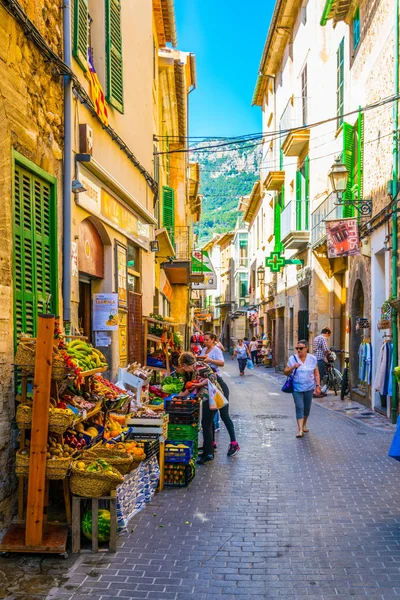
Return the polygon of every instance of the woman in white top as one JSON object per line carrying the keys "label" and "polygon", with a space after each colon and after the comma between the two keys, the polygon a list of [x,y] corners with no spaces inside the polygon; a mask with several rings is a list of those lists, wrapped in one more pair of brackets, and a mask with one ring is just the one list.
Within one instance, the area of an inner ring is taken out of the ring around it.
{"label": "woman in white top", "polygon": [[249,345],[250,355],[251,353],[251,358],[255,366],[257,364],[258,344],[256,337],[253,337]]}
{"label": "woman in white top", "polygon": [[313,355],[307,353],[309,346],[307,340],[300,340],[297,344],[296,348],[297,354],[290,357],[287,365],[283,373],[288,376],[295,371],[293,382],[293,396],[296,408],[296,415],[298,426],[297,438],[303,437],[303,433],[307,433],[309,430],[306,425],[310,413],[312,400],[314,391],[320,395],[320,377],[317,358]]}

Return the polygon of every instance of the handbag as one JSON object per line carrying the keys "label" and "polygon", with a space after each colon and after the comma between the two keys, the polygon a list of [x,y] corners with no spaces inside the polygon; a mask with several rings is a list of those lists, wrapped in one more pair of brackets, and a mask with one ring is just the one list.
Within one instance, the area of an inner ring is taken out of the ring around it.
{"label": "handbag", "polygon": [[251,370],[255,368],[252,359],[248,358],[247,361],[247,368]]}
{"label": "handbag", "polygon": [[213,384],[209,379],[208,382],[209,406],[210,410],[219,410],[228,404],[228,401],[221,391],[219,390],[217,386]]}
{"label": "handbag", "polygon": [[[289,393],[293,393],[294,389],[294,379],[297,369],[297,367],[287,378],[287,379],[281,389],[282,392]],[[293,357],[295,358],[294,354]]]}
{"label": "handbag", "polygon": [[397,420],[396,430],[389,450],[388,455],[389,457],[393,458],[398,461],[400,461],[400,415]]}

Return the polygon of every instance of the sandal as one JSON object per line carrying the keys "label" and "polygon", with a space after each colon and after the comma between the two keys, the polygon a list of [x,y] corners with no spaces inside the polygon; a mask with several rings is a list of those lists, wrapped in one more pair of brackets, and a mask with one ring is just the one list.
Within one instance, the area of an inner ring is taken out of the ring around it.
{"label": "sandal", "polygon": [[303,432],[298,432],[298,435],[297,433],[296,438],[302,438],[303,436]]}
{"label": "sandal", "polygon": [[303,433],[308,433],[309,432],[309,428],[308,427],[304,427],[303,429]]}

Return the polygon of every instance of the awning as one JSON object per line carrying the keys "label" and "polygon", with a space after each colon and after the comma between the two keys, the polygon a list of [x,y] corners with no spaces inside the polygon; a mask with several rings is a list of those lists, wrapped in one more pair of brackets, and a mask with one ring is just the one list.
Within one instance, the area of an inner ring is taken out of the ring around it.
{"label": "awning", "polygon": [[171,242],[168,232],[166,228],[160,228],[155,231],[155,235],[156,239],[159,243],[159,250],[155,254],[157,260],[162,259],[160,260],[165,260],[171,257],[175,256],[175,250]]}

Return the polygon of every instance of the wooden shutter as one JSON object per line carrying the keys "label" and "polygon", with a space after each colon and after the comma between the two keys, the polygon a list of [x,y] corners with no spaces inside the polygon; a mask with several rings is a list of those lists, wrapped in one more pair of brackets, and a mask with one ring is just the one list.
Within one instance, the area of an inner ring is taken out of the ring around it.
{"label": "wooden shutter", "polygon": [[143,355],[142,306],[142,295],[134,292],[128,292],[128,359],[130,363],[136,362],[144,364],[145,357]]}
{"label": "wooden shutter", "polygon": [[123,69],[122,46],[121,23],[121,0],[105,0],[106,14],[106,59],[107,81],[107,92],[106,99],[113,107],[121,113],[124,113],[123,84]]}
{"label": "wooden shutter", "polygon": [[296,230],[301,232],[302,228],[302,177],[301,172],[299,169],[296,173]]}
{"label": "wooden shutter", "polygon": [[[352,188],[354,184],[354,171],[353,167],[354,153],[354,127],[344,121],[343,126],[343,162],[348,170],[349,174],[347,186],[345,191],[343,194],[343,200],[353,200],[353,195]],[[345,218],[354,216],[354,207],[350,205],[348,206],[343,206],[342,216]]]}
{"label": "wooden shutter", "polygon": [[88,68],[87,60],[88,46],[88,0],[75,0],[73,15],[73,55],[78,63],[85,72]]}
{"label": "wooden shutter", "polygon": [[338,129],[342,124],[343,122],[343,118],[344,106],[344,37],[339,45],[337,52],[337,117],[338,115],[337,125]]}
{"label": "wooden shutter", "polygon": [[357,173],[358,175],[357,179],[358,191],[358,197],[359,199],[363,198],[363,169],[364,147],[364,124],[363,113],[360,112],[358,118],[357,126],[358,132],[357,138],[358,148],[357,147],[358,167]]}
{"label": "wooden shutter", "polygon": [[20,166],[16,163],[14,174],[14,227],[13,231],[14,239],[14,329],[15,341],[17,335],[22,332],[36,336],[37,318],[37,313],[45,310],[47,300],[51,294],[50,310],[57,311],[57,257],[55,229],[55,204],[53,190],[51,184]]}
{"label": "wooden shutter", "polygon": [[171,239],[172,243],[174,243],[174,191],[171,187],[163,186],[162,210],[163,220],[163,225],[167,230]]}
{"label": "wooden shutter", "polygon": [[310,210],[309,187],[309,156],[307,155],[305,159],[304,168],[305,190],[305,216],[304,220],[305,230],[309,230],[309,218]]}

